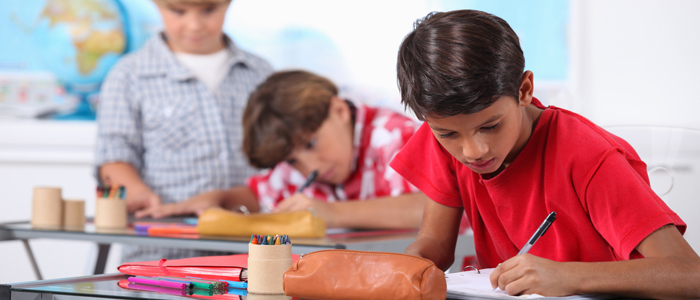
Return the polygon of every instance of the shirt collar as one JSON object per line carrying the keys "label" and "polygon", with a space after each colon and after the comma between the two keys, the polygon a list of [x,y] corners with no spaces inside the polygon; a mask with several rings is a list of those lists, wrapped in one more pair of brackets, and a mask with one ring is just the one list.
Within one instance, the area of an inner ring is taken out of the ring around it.
{"label": "shirt collar", "polygon": [[[165,34],[161,32],[155,35],[144,45],[143,50],[146,54],[143,58],[143,68],[136,71],[141,75],[145,76],[160,75],[164,74],[176,80],[181,81],[187,80],[196,77],[191,71],[179,63],[165,41]],[[230,68],[239,63],[247,65],[250,59],[248,54],[243,51],[224,33],[224,41],[227,48],[232,55],[227,62],[228,67]]]}

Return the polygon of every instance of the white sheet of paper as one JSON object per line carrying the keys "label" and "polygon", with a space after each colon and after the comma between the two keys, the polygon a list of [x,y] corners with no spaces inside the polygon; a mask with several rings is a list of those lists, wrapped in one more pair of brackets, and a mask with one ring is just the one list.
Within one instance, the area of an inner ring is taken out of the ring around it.
{"label": "white sheet of paper", "polygon": [[553,299],[580,300],[585,299],[603,299],[612,298],[609,296],[590,295],[582,296],[577,295],[564,297],[546,297],[536,294],[513,296],[508,295],[505,291],[499,289],[493,290],[490,283],[490,275],[494,269],[481,269],[479,273],[472,270],[461,272],[446,274],[447,290],[447,299],[472,299],[476,298],[481,299],[540,299],[538,300]]}

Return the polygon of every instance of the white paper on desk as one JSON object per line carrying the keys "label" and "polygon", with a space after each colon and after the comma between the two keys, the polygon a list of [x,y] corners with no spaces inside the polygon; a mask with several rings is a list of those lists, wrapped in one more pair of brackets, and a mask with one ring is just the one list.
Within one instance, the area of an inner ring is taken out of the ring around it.
{"label": "white paper on desk", "polygon": [[446,274],[447,294],[447,299],[536,299],[540,300],[549,299],[581,300],[586,299],[607,299],[612,297],[606,296],[590,295],[582,296],[578,295],[563,297],[546,297],[536,294],[516,296],[510,296],[498,288],[495,292],[491,286],[489,278],[494,269],[481,269],[479,274],[475,271],[469,271]]}

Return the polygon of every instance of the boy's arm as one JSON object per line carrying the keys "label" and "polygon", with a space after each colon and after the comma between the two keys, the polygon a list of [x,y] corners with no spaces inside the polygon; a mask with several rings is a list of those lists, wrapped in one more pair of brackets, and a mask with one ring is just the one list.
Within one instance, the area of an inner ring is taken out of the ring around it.
{"label": "boy's arm", "polygon": [[418,192],[391,197],[384,197],[361,201],[325,202],[308,198],[306,195],[299,193],[281,202],[274,208],[273,212],[294,211],[313,209],[326,223],[328,228],[383,229],[416,228],[420,226],[422,212],[426,198],[423,193]]}
{"label": "boy's arm", "polygon": [[161,218],[171,216],[194,214],[199,215],[209,208],[216,207],[222,207],[225,209],[238,211],[241,205],[245,206],[250,212],[259,212],[259,206],[257,198],[251,189],[247,186],[239,186],[226,190],[216,190],[200,194],[182,202],[172,203],[150,207],[136,213],[136,218],[146,217]]}
{"label": "boy's arm", "polygon": [[133,73],[134,66],[127,60],[120,60],[112,69],[105,79],[103,84],[97,111],[97,132],[95,154],[95,174],[101,183],[107,185],[123,185],[126,189],[126,202],[128,211],[131,212],[151,206],[160,204],[160,198],[143,181],[138,170],[143,166],[143,156],[144,148],[142,136],[142,123],[138,92],[139,88],[134,85],[135,80]]}
{"label": "boy's arm", "polygon": [[605,294],[645,298],[666,299],[700,299],[700,258],[673,225],[666,225],[648,236],[635,248],[646,258],[612,262],[571,262],[561,263],[527,254],[517,256],[504,262],[495,269],[491,276],[492,285],[496,285],[511,295],[535,293],[546,296],[564,296],[572,294]]}
{"label": "boy's arm", "polygon": [[161,201],[160,197],[153,192],[142,180],[139,173],[133,165],[123,162],[113,162],[102,165],[98,170],[99,176],[102,182],[107,185],[118,186],[124,186],[126,190],[126,202],[128,211],[133,212],[147,208],[160,205]]}
{"label": "boy's arm", "polygon": [[448,270],[454,261],[454,253],[456,245],[459,227],[463,213],[463,209],[443,205],[431,200],[427,200],[425,206],[422,224],[416,240],[409,246],[405,252],[407,254],[426,258],[432,260],[441,270]]}

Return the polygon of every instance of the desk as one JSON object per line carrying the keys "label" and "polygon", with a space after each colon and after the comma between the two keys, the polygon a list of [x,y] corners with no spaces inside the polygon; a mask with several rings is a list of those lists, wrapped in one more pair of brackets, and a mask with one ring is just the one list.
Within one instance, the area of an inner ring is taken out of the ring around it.
{"label": "desk", "polygon": [[[34,229],[28,222],[0,223],[0,241],[7,240],[22,240],[38,280],[42,278],[30,247],[27,240],[41,238],[67,240],[88,241],[97,243],[99,249],[94,274],[103,274],[111,244],[116,243],[136,245],[145,245],[221,251],[247,253],[249,237],[199,236],[194,238],[149,236],[137,235],[133,228],[110,230],[98,229],[91,223],[86,224],[83,231],[76,231],[41,229]],[[410,230],[381,230],[377,231],[365,231],[330,234],[326,238],[312,239],[293,238],[292,253],[301,254],[326,249],[345,249],[365,251],[377,251],[401,253],[415,240],[418,231]],[[472,235],[464,235],[459,237],[455,253],[456,260],[450,271],[455,271],[461,266],[461,258],[475,253]],[[162,221],[170,222],[174,221],[166,219]]]}

